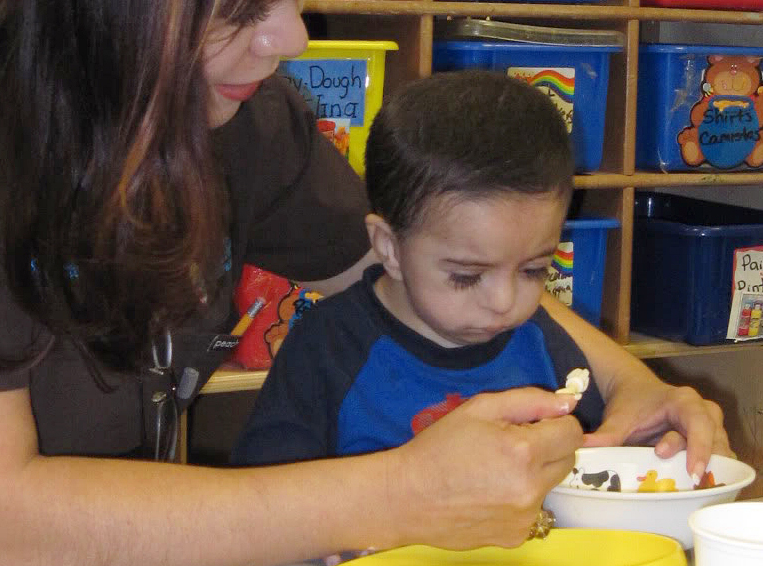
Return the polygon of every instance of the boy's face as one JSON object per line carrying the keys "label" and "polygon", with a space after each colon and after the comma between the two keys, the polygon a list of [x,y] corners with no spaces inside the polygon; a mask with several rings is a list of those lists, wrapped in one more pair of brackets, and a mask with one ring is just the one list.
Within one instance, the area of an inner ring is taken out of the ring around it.
{"label": "boy's face", "polygon": [[390,285],[387,290],[380,288],[380,297],[395,315],[412,328],[440,345],[452,347],[486,342],[501,332],[516,327],[528,319],[538,307],[552,256],[558,243],[566,212],[566,200],[555,194],[529,195],[516,194],[505,196],[462,202],[445,196],[438,198],[422,226],[395,242],[399,268],[387,281]]}

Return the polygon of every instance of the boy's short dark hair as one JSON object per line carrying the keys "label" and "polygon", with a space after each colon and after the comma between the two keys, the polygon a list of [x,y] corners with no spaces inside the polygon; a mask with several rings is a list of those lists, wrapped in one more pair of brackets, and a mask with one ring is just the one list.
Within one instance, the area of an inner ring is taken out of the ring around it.
{"label": "boy's short dark hair", "polygon": [[568,198],[572,191],[574,162],[565,125],[560,113],[548,97],[537,88],[498,71],[470,70],[435,74],[406,85],[381,108],[370,128],[366,151],[366,183],[372,211],[384,218],[396,232],[402,233],[422,222],[427,199],[447,193],[457,198],[482,198],[506,192],[533,193],[559,192],[561,198]]}

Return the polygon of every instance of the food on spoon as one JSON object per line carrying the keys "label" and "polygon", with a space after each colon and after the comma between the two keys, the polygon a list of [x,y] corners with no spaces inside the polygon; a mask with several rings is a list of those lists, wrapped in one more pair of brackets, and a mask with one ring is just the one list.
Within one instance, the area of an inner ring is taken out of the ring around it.
{"label": "food on spoon", "polygon": [[582,398],[582,394],[588,387],[590,380],[590,374],[589,369],[577,368],[568,373],[566,380],[565,387],[557,390],[556,394],[570,394],[574,395],[576,400],[580,400]]}

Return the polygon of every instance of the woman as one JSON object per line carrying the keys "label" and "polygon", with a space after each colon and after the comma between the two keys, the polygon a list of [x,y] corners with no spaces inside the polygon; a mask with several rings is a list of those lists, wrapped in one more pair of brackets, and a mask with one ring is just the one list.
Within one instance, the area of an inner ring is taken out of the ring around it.
{"label": "woman", "polygon": [[[488,544],[517,545],[526,538],[546,492],[566,474],[584,440],[567,398],[529,389],[475,397],[401,448],[360,457],[259,469],[221,470],[146,461],[171,453],[169,430],[224,354],[214,352],[214,337],[233,328],[231,292],[244,261],[251,261],[328,294],[349,284],[371,260],[362,225],[366,205],[358,179],[311,125],[313,121],[294,94],[271,76],[280,57],[298,55],[307,40],[296,0],[89,0],[32,1],[0,4],[0,188],[0,247],[3,263],[0,280],[0,552],[6,564],[276,564],[350,548],[387,547],[416,542],[459,548]],[[657,449],[670,454],[688,444],[693,465],[704,467],[711,450],[728,451],[719,410],[690,391],[668,387],[602,335],[559,306],[548,306],[588,354],[593,370],[610,376],[608,421],[587,443],[660,442]]]}

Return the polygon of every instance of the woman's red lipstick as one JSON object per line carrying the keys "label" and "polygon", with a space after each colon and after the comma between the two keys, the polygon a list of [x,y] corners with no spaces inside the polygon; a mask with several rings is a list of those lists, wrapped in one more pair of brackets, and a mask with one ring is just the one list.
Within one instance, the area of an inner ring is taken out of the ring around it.
{"label": "woman's red lipstick", "polygon": [[256,92],[262,81],[257,81],[252,83],[237,85],[219,84],[214,87],[220,95],[228,99],[241,102],[247,100]]}

